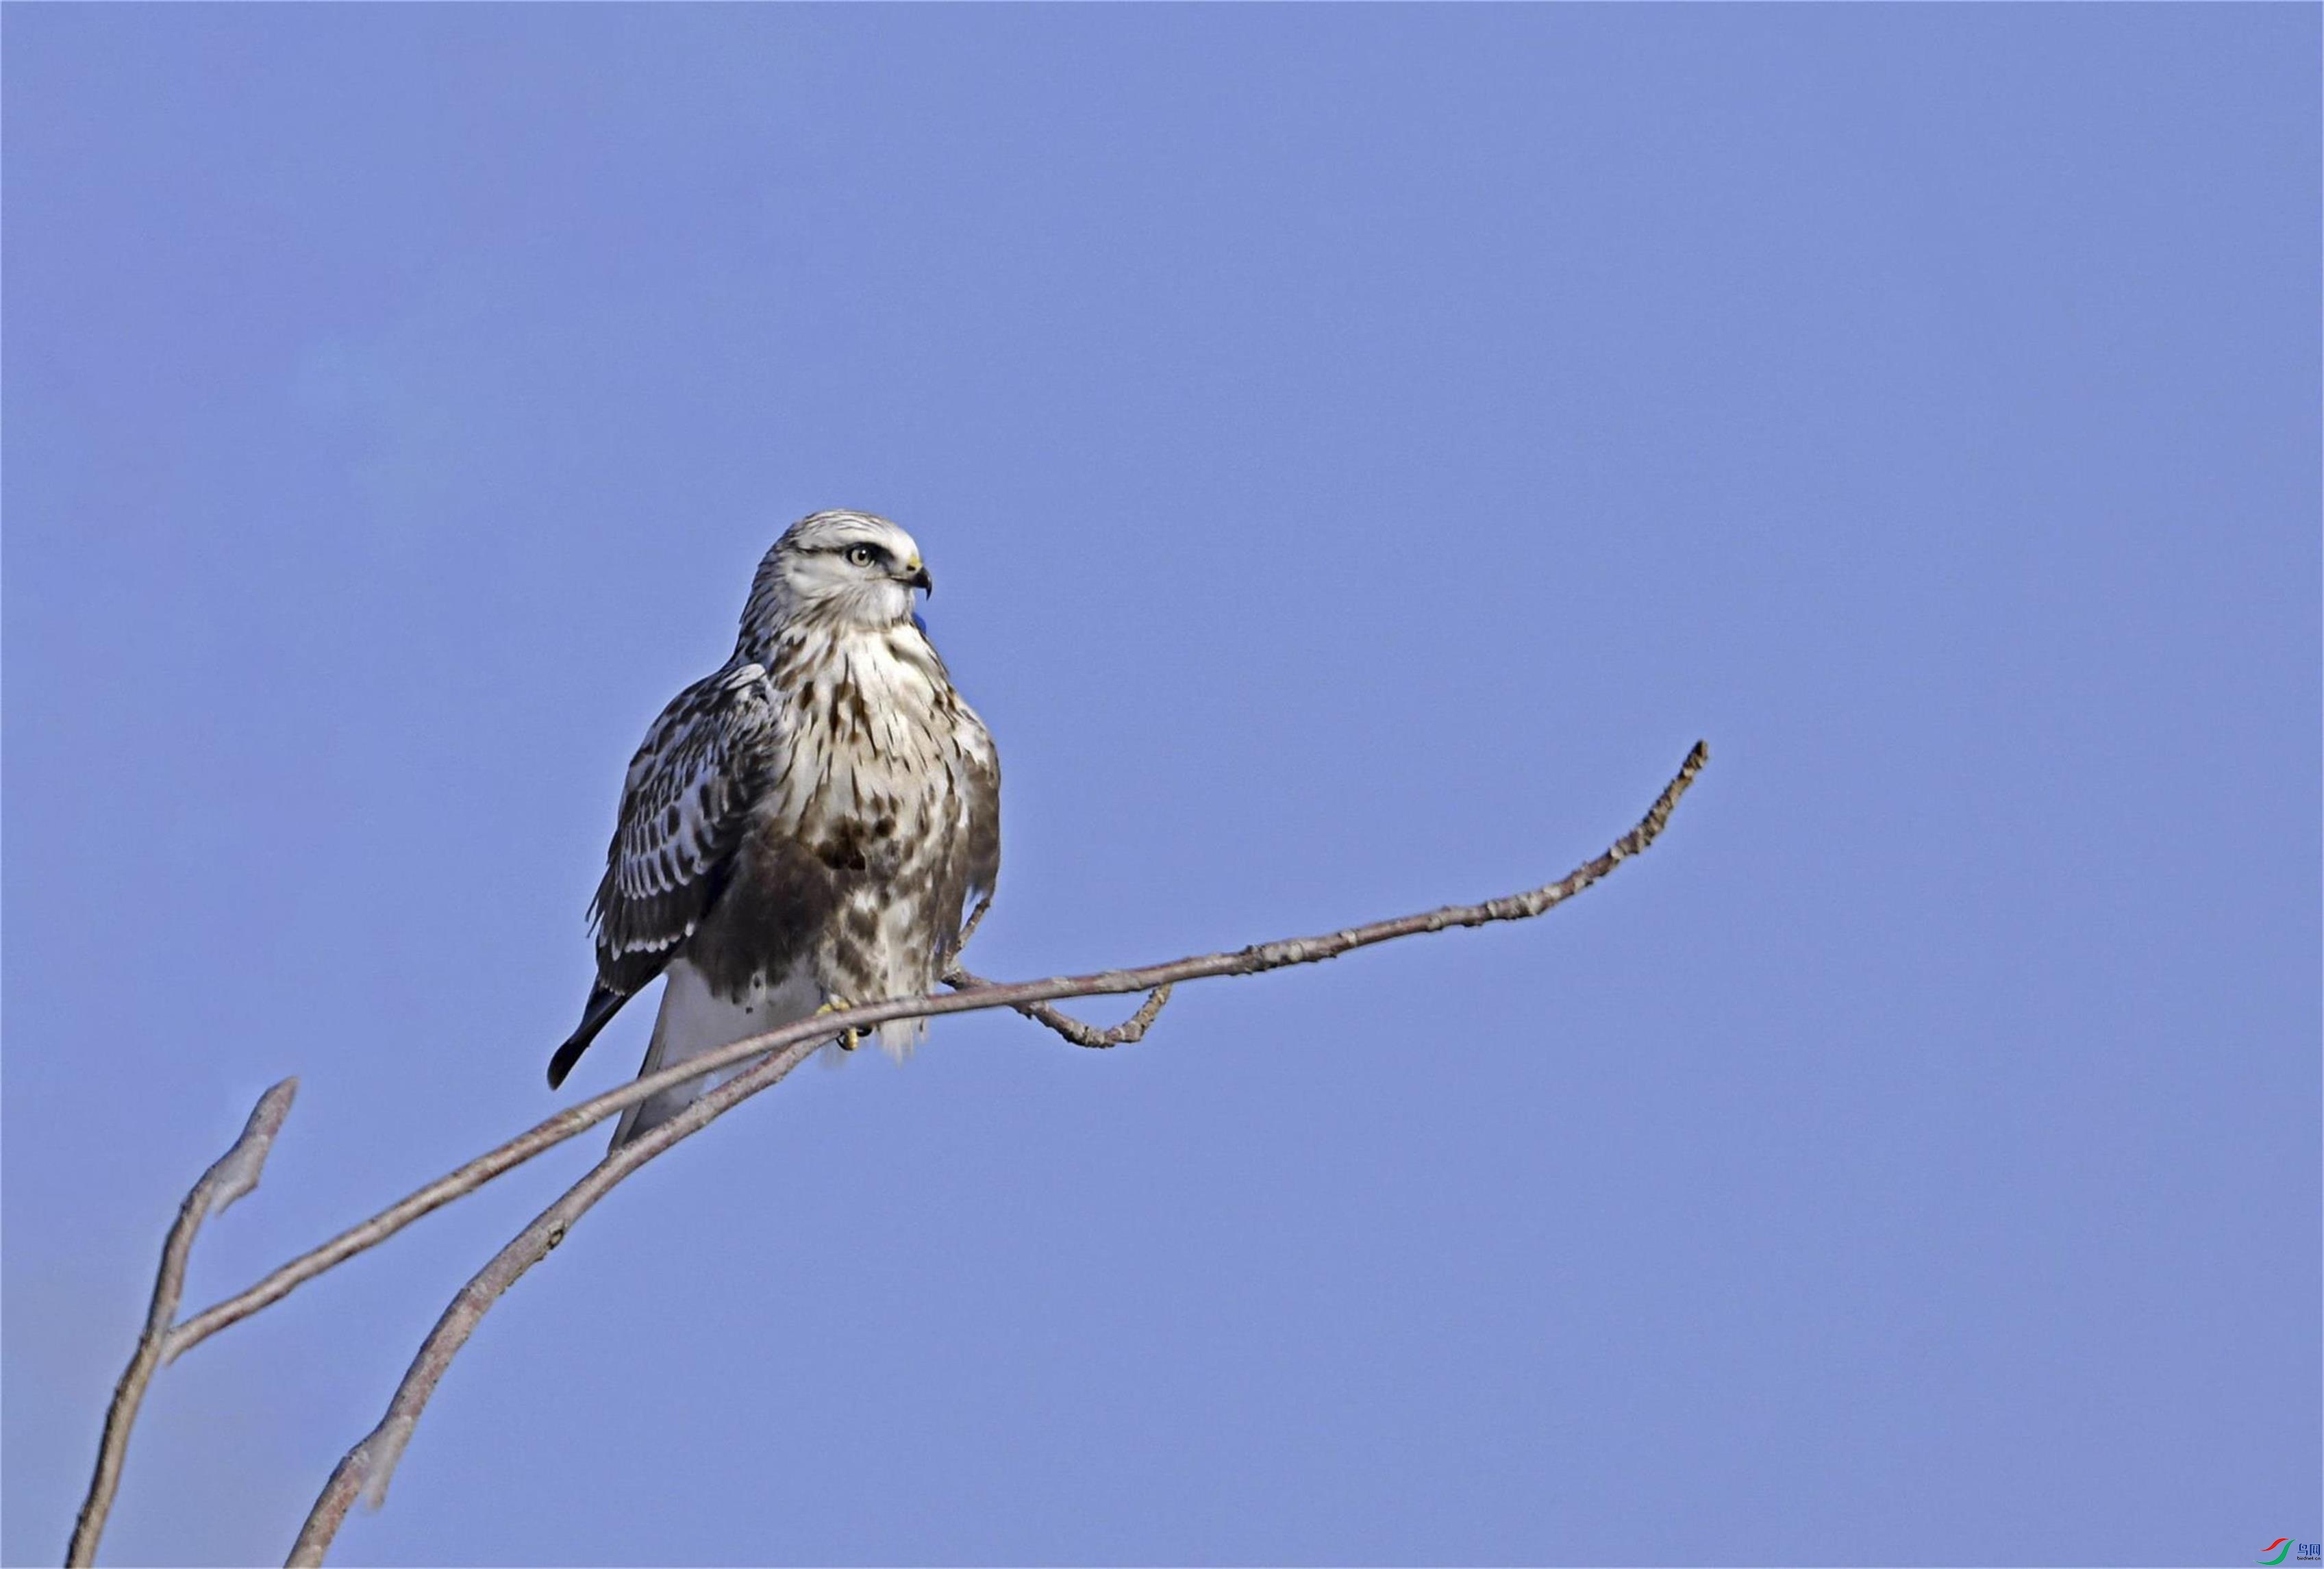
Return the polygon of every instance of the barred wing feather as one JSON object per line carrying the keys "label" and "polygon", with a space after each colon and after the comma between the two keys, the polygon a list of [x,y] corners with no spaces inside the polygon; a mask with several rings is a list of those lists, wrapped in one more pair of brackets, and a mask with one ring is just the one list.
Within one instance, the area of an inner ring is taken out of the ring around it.
{"label": "barred wing feather", "polygon": [[592,907],[602,985],[623,993],[633,992],[659,974],[676,946],[690,936],[723,888],[724,874],[777,743],[777,719],[762,667],[744,662],[696,683],[674,700],[655,723],[631,764],[606,869]]}
{"label": "barred wing feather", "polygon": [[687,688],[657,718],[631,764],[606,869],[590,909],[599,973],[578,1027],[551,1057],[548,1080],[558,1086],[596,1035],[629,998],[661,973],[719,898],[756,794],[780,744],[779,720],[762,667],[736,663]]}

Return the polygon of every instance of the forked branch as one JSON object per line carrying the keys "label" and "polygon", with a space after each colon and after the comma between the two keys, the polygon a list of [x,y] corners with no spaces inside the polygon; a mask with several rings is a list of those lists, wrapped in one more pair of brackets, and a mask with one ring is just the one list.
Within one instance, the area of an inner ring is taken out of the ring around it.
{"label": "forked branch", "polygon": [[[171,1237],[147,1332],[117,1393],[90,1499],[98,1526],[118,1474],[120,1448],[153,1366],[285,1296],[305,1281],[383,1241],[414,1221],[630,1105],[679,1084],[742,1064],[752,1065],[736,1078],[699,1098],[670,1121],[609,1155],[540,1216],[463,1288],[423,1344],[379,1426],[339,1463],[297,1540],[292,1563],[319,1563],[356,1496],[381,1493],[419,1415],[455,1354],[499,1297],[563,1238],[568,1226],[639,1166],[787,1075],[798,1062],[835,1034],[890,1020],[1008,1007],[1024,1013],[1079,1045],[1103,1048],[1139,1039],[1180,982],[1268,971],[1325,960],[1363,946],[1424,933],[1537,917],[1570,899],[1652,844],[1709,757],[1699,742],[1639,823],[1601,854],[1553,883],[1479,904],[1455,905],[1330,932],[1137,967],[1009,983],[993,983],[951,965],[944,977],[954,992],[840,1010],[737,1042],[576,1104],[434,1181],[237,1294],[169,1328],[200,1185]],[[1148,992],[1130,1020],[1101,1031],[1048,1006],[1058,1000]],[[261,1140],[261,1151],[288,1105],[287,1085]],[[78,1530],[74,1563],[86,1563]]]}
{"label": "forked branch", "polygon": [[[461,1289],[419,1351],[378,1426],[340,1461],[302,1527],[287,1563],[318,1566],[355,1499],[367,1495],[378,1502],[423,1407],[455,1355],[497,1298],[556,1245],[595,1203],[637,1168],[752,1095],[779,1081],[847,1016],[836,1012],[818,1020],[819,1036],[800,1039],[796,1026],[701,1058],[703,1065],[778,1048],[751,1070],[693,1103],[669,1122],[612,1153],[539,1216]],[[1602,854],[1554,883],[1479,905],[1454,906],[1304,939],[1274,943],[1130,970],[1009,986],[986,983],[954,968],[959,992],[860,1011],[866,1021],[1004,1005],[1019,1009],[1051,998],[1149,991],[1149,997],[1122,1030],[1142,1034],[1177,980],[1250,974],[1330,958],[1357,947],[1418,933],[1537,916],[1586,889],[1652,844],[1709,756],[1699,742],[1641,822]],[[1058,1013],[1062,1021],[1094,1037],[1103,1033]]]}

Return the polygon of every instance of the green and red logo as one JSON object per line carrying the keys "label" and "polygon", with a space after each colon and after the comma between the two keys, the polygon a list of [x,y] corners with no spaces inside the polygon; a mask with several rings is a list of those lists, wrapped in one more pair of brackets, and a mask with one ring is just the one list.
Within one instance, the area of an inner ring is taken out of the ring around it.
{"label": "green and red logo", "polygon": [[2255,1561],[2261,1564],[2276,1565],[2282,1564],[2292,1550],[2292,1538],[2286,1537],[2278,1538],[2263,1550],[2263,1555]]}

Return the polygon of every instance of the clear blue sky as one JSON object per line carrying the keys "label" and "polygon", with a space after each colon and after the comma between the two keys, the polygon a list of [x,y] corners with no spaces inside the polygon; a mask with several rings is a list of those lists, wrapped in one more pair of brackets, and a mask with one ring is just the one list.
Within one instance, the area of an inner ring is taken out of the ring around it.
{"label": "clear blue sky", "polygon": [[[1599,849],[1704,735],[1715,763],[1660,848],[1549,919],[1186,991],[1146,1045],[1084,1054],[1010,1018],[945,1022],[914,1062],[804,1073],[621,1190],[489,1319],[422,1422],[385,1511],[350,1522],[344,1562],[2236,1563],[2319,1527],[2319,42],[2315,6],[1309,9],[184,8],[14,6],[5,11],[5,1559],[54,1560],[176,1202],[274,1077],[305,1084],[263,1188],[204,1236],[191,1296],[206,1301],[635,1064],[646,1020],[626,1017],[561,1098],[541,1082],[591,974],[583,926],[624,761],[661,702],[724,657],[753,562],[782,525],[826,504],[881,510],[918,532],[941,585],[932,630],[1005,756],[1008,863],[975,964],[1002,977],[1164,957],[1534,884]],[[459,1280],[595,1154],[573,1146],[193,1352],[156,1385],[107,1546],[115,1563],[272,1559]]]}

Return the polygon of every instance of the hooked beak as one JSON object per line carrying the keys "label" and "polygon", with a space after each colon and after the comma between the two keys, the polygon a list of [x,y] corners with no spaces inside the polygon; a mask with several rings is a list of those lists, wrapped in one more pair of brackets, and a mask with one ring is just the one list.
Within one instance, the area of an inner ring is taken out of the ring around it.
{"label": "hooked beak", "polygon": [[907,569],[901,579],[908,586],[926,591],[932,598],[933,593],[933,580],[926,567],[917,556],[905,565]]}

